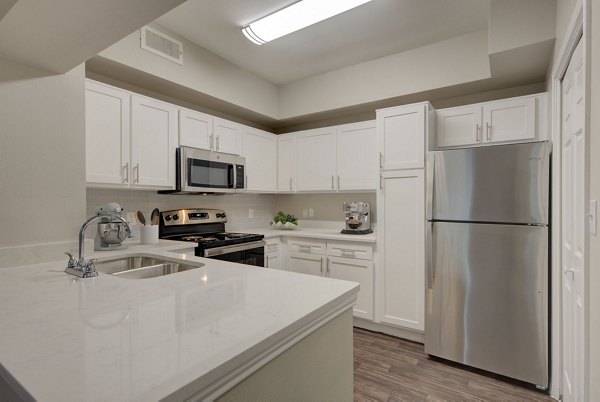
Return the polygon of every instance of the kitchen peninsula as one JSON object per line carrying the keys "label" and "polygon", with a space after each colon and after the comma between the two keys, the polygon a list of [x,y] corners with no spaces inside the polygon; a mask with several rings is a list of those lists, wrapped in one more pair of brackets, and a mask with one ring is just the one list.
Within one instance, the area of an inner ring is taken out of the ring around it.
{"label": "kitchen peninsula", "polygon": [[58,401],[93,400],[234,400],[241,395],[246,399],[288,399],[293,395],[300,400],[315,399],[352,400],[352,308],[359,288],[355,283],[188,256],[182,253],[189,243],[162,241],[157,247],[133,245],[129,249],[101,254],[104,259],[137,254],[180,260],[189,264],[201,263],[206,265],[191,270],[149,279],[127,279],[101,273],[97,278],[80,279],[63,272],[65,261],[0,269],[0,399]]}

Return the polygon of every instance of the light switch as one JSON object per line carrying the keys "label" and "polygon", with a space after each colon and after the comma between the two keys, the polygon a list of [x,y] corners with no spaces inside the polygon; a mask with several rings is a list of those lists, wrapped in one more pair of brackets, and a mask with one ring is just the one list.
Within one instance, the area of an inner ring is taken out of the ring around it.
{"label": "light switch", "polygon": [[590,211],[589,215],[590,219],[590,234],[594,236],[597,236],[597,207],[598,203],[597,200],[590,200]]}
{"label": "light switch", "polygon": [[254,211],[253,209],[249,209],[248,212],[248,218],[250,219],[254,219]]}
{"label": "light switch", "polygon": [[304,218],[308,217],[308,209],[303,209],[303,216]]}
{"label": "light switch", "polygon": [[310,217],[314,217],[314,209],[310,208],[308,210],[308,216]]}

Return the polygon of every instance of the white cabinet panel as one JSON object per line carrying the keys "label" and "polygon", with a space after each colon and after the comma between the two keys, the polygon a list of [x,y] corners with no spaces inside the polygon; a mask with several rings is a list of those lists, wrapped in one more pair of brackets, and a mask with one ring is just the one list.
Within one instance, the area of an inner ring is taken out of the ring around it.
{"label": "white cabinet panel", "polygon": [[377,157],[376,124],[375,120],[364,122],[337,126],[337,190],[375,190],[377,185]]}
{"label": "white cabinet panel", "polygon": [[428,109],[428,104],[417,104],[413,105],[383,109],[377,111],[377,134],[379,146],[380,168],[384,170],[407,169],[416,169],[424,167],[426,112]]}
{"label": "white cabinet panel", "polygon": [[130,93],[125,91],[99,84],[88,80],[86,84],[85,96],[86,142],[86,182],[93,184],[106,184],[116,186],[128,186],[130,180],[129,163],[130,141]]}
{"label": "white cabinet panel", "polygon": [[207,114],[188,109],[179,109],[179,145],[211,150],[213,126],[213,117]]}
{"label": "white cabinet panel", "polygon": [[265,267],[268,268],[278,269],[282,269],[281,259],[279,253],[280,252],[268,252],[270,253],[265,253]]}
{"label": "white cabinet panel", "polygon": [[327,244],[325,241],[317,240],[307,240],[309,239],[299,240],[294,238],[290,238],[287,243],[289,252],[299,252],[315,254],[325,255],[327,251]]}
{"label": "white cabinet panel", "polygon": [[323,256],[304,253],[292,252],[288,253],[287,268],[288,271],[320,276],[324,274],[325,257]]}
{"label": "white cabinet panel", "polygon": [[382,173],[383,188],[378,191],[378,242],[380,246],[379,261],[380,266],[376,293],[377,301],[376,321],[421,331],[424,329],[424,297],[425,293],[424,276],[424,228],[425,224],[424,207],[424,172],[422,169]]}
{"label": "white cabinet panel", "polygon": [[347,258],[328,257],[327,266],[326,270],[328,277],[356,282],[360,283],[360,288],[357,301],[353,308],[353,312],[354,316],[371,320],[373,319],[373,262]]}
{"label": "white cabinet panel", "polygon": [[327,127],[329,128],[318,129],[301,132],[296,134],[296,172],[298,184],[297,191],[336,191],[336,185],[335,181],[336,171],[336,127]]}
{"label": "white cabinet panel", "polygon": [[330,256],[371,260],[373,259],[373,247],[368,244],[353,243],[343,242],[331,242],[327,241],[327,255]]}
{"label": "white cabinet panel", "polygon": [[535,98],[529,97],[527,98],[519,98],[487,103],[483,105],[483,113],[485,124],[485,142],[499,142],[521,140],[530,140],[535,138],[536,134],[536,127]]}
{"label": "white cabinet panel", "polygon": [[437,116],[437,139],[436,146],[441,147],[446,147],[475,144],[482,141],[482,110],[480,105],[469,106],[440,110],[436,112]]}
{"label": "white cabinet panel", "polygon": [[277,185],[277,136],[267,132],[247,127],[245,127],[243,137],[243,155],[246,159],[246,189],[250,191],[275,192]]}
{"label": "white cabinet panel", "polygon": [[177,146],[177,131],[178,126],[177,115],[178,108],[173,105],[133,94],[131,103],[132,109],[132,144],[131,161],[134,186],[165,188],[174,188],[175,182],[175,150]]}
{"label": "white cabinet panel", "polygon": [[223,119],[215,117],[213,123],[214,131],[214,145],[213,150],[219,152],[241,155],[242,151],[242,125]]}
{"label": "white cabinet panel", "polygon": [[292,192],[296,190],[296,139],[295,134],[277,135],[277,147],[278,145],[277,156],[278,160],[277,167],[277,191],[282,192]]}

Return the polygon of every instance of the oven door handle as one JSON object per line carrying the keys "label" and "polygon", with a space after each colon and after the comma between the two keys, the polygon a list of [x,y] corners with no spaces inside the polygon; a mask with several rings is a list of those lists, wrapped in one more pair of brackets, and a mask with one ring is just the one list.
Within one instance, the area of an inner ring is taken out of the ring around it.
{"label": "oven door handle", "polygon": [[262,240],[261,241],[257,241],[239,244],[229,246],[217,247],[204,250],[204,257],[209,257],[226,254],[262,247],[266,246],[266,241]]}

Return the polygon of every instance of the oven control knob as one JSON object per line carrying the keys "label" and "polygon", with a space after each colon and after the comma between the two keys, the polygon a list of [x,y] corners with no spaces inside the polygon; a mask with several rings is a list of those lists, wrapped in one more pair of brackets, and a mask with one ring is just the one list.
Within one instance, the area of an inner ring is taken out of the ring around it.
{"label": "oven control knob", "polygon": [[225,218],[226,217],[226,213],[224,211],[221,215],[222,218]]}
{"label": "oven control knob", "polygon": [[178,214],[174,214],[172,217],[173,220],[178,220],[179,218]]}
{"label": "oven control knob", "polygon": [[171,215],[166,215],[164,219],[167,221],[170,221],[171,219]]}

